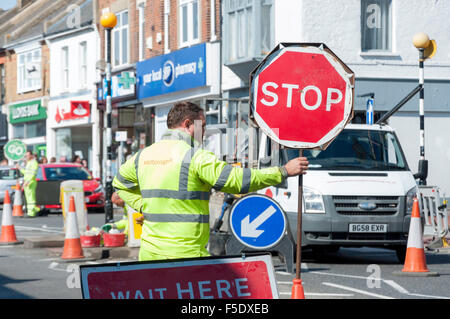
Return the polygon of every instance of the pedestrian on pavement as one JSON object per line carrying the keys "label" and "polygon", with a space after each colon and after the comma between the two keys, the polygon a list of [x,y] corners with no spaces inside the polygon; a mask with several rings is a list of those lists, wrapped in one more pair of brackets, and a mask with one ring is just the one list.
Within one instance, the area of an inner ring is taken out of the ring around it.
{"label": "pedestrian on pavement", "polygon": [[56,163],[56,158],[55,157],[51,157],[50,159],[50,163]]}
{"label": "pedestrian on pavement", "polygon": [[81,164],[81,157],[78,155],[74,155],[74,157],[72,159],[72,163],[74,163]]}
{"label": "pedestrian on pavement", "polygon": [[209,196],[212,188],[226,193],[243,194],[256,191],[263,188],[280,184],[285,178],[306,173],[308,162],[305,157],[295,158],[282,167],[273,167],[262,169],[255,169],[235,167],[219,160],[214,154],[201,148],[206,123],[203,109],[197,105],[189,102],[181,102],[175,104],[168,114],[167,121],[168,131],[162,136],[162,140],[141,150],[123,164],[114,179],[113,184],[119,196],[130,206],[144,215],[139,260],[152,260],[209,256],[206,246],[209,240],[210,229],[209,218]]}
{"label": "pedestrian on pavement", "polygon": [[35,157],[31,151],[27,151],[25,155],[26,163],[25,169],[21,168],[17,163],[15,168],[20,169],[20,171],[23,175],[24,184],[23,185],[26,202],[27,216],[30,217],[36,217],[40,209],[36,204],[36,188],[37,184],[36,177],[38,169],[38,163]]}

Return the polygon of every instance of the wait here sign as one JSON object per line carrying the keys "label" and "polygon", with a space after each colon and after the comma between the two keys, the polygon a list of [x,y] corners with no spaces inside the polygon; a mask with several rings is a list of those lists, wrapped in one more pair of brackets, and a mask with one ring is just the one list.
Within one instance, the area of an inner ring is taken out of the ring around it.
{"label": "wait here sign", "polygon": [[261,254],[242,257],[231,256],[227,257],[212,257],[189,259],[181,259],[169,261],[139,262],[130,262],[113,264],[93,265],[80,265],[81,286],[83,299],[274,299],[278,298],[274,270],[270,254]]}

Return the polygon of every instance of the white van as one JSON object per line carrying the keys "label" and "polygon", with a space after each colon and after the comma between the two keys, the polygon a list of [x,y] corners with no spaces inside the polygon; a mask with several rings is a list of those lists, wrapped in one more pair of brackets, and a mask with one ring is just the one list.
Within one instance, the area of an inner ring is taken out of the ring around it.
{"label": "white van", "polygon": [[[302,247],[307,246],[319,251],[324,250],[337,251],[341,246],[352,247],[368,246],[390,248],[394,249],[400,262],[404,262],[413,199],[417,191],[417,184],[409,168],[397,137],[393,129],[384,125],[349,124],[325,150],[304,150],[303,155],[309,159],[309,169],[303,177],[303,184]],[[287,214],[290,228],[295,241],[297,236],[298,177],[290,177],[284,184],[264,189],[258,192],[270,196],[278,202]],[[271,140],[263,134],[260,141],[258,159],[260,167],[276,165],[283,165],[289,160],[299,156],[299,150],[287,149],[274,150]]]}

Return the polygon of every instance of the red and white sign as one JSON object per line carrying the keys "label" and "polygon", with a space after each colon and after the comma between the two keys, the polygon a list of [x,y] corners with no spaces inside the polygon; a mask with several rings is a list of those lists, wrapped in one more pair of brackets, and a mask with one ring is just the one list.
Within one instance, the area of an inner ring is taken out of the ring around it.
{"label": "red and white sign", "polygon": [[353,87],[354,73],[344,64],[327,48],[323,45],[317,46],[311,45],[291,44],[286,46],[280,45],[265,58],[251,74],[251,104],[254,117],[257,123],[266,135],[281,145],[293,148],[324,148],[331,140],[335,138],[348,122],[353,114]]}
{"label": "red and white sign", "polygon": [[58,123],[62,121],[63,120],[69,120],[87,117],[90,115],[90,105],[89,101],[70,101],[70,110],[69,112],[65,112],[57,107],[55,118],[55,121]]}
{"label": "red and white sign", "polygon": [[238,257],[212,257],[185,260],[181,259],[171,261],[151,262],[132,262],[116,264],[90,265],[80,265],[81,286],[83,298],[88,299],[269,299],[278,298],[274,271],[270,254],[253,256],[246,256],[245,259]]}

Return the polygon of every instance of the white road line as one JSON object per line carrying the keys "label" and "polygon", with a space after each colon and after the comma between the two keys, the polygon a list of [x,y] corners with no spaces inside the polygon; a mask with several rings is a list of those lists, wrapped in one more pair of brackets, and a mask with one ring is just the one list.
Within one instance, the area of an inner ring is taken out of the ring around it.
{"label": "white road line", "polygon": [[47,229],[35,227],[23,226],[19,225],[15,225],[15,229],[20,230],[20,229],[25,230],[32,230],[45,232],[56,233],[63,233],[65,232],[61,231]]}
{"label": "white road line", "polygon": [[392,280],[383,280],[384,282],[399,292],[403,294],[410,294],[407,290]]}
{"label": "white road line", "polygon": [[410,293],[408,294],[412,296],[423,297],[429,298],[444,299],[450,299],[450,297],[436,296],[428,295],[420,294]]}
{"label": "white road line", "polygon": [[353,291],[353,292],[370,296],[383,299],[396,299],[391,297],[368,292],[363,290],[356,289],[354,288],[341,285],[333,284],[334,283],[323,282],[322,284],[333,287],[345,290]]}
{"label": "white road line", "polygon": [[[412,296],[423,297],[441,299],[450,299],[450,297],[439,296],[427,295],[421,294],[411,293],[407,290],[392,280],[385,280],[381,278],[380,279],[374,278],[369,278],[372,280],[378,280],[383,282],[390,286],[398,292],[404,294]],[[334,276],[341,277],[351,278],[367,280],[368,277],[360,276],[350,275],[331,273],[326,273],[317,271],[309,272],[324,275]]]}

